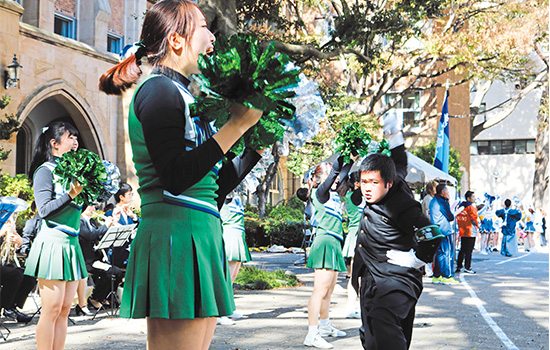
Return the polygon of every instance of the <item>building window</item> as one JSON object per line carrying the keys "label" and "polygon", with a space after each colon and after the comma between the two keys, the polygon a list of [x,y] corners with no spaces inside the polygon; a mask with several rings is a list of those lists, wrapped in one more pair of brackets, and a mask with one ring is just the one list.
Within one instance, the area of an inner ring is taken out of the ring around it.
{"label": "building window", "polygon": [[472,142],[470,146],[470,155],[486,155],[491,154],[491,155],[514,154],[533,154],[535,151],[535,140],[494,140],[490,141],[480,141]]}
{"label": "building window", "polygon": [[55,14],[54,23],[54,33],[58,34],[67,38],[76,39],[75,20],[71,18],[57,14]]}
{"label": "building window", "polygon": [[535,153],[535,140],[528,140],[527,143],[527,153]]}
{"label": "building window", "polygon": [[514,144],[514,153],[519,154],[525,154],[527,151],[527,140],[516,140]]}
{"label": "building window", "polygon": [[109,34],[107,37],[107,50],[112,53],[119,54],[121,53],[122,45],[122,38]]}
{"label": "building window", "polygon": [[513,154],[514,152],[514,141],[512,140],[505,140],[503,141],[502,142],[501,149],[501,153],[504,154]]}
{"label": "building window", "polygon": [[[402,121],[402,126],[412,126],[410,127],[418,126],[421,119],[421,112],[420,101],[421,95],[420,91],[413,91],[403,94],[403,98],[392,108],[397,114],[398,121]],[[384,101],[386,105],[390,104],[394,104],[400,93],[387,93],[384,97]]]}

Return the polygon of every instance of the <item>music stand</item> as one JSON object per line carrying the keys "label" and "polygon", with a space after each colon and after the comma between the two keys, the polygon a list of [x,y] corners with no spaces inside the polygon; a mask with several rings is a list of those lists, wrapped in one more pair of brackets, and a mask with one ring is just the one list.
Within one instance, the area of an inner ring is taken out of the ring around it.
{"label": "music stand", "polygon": [[[128,225],[114,226],[109,228],[98,244],[94,248],[95,250],[104,249],[111,249],[123,246],[125,242],[129,239],[130,235],[135,231],[137,224],[132,224]],[[120,304],[116,291],[114,283],[115,281],[115,275],[111,271],[111,285],[110,291],[103,301],[101,306],[96,311],[92,319],[93,321],[101,309],[105,309],[105,310],[109,316],[114,317],[116,314],[115,301]],[[110,305],[110,311],[102,304],[106,301],[109,301]],[[111,263],[111,270],[113,269],[113,265]]]}

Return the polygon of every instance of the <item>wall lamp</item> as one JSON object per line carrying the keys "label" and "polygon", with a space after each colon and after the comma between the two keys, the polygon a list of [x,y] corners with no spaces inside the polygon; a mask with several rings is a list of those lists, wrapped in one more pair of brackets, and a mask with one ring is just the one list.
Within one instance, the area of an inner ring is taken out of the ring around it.
{"label": "wall lamp", "polygon": [[22,67],[17,60],[16,54],[15,53],[13,59],[12,63],[7,66],[7,70],[5,72],[5,88],[7,89],[11,87],[18,87],[21,73]]}

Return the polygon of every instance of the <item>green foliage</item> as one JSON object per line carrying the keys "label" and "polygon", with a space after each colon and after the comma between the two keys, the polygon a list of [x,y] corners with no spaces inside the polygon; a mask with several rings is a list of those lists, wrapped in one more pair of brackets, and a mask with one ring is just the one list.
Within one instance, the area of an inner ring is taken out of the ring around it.
{"label": "green foliage", "polygon": [[[10,139],[13,133],[19,131],[20,123],[19,119],[12,114],[5,114],[5,119],[0,122],[0,140],[6,140]],[[0,110],[5,109],[8,105],[11,99],[11,96],[4,96],[0,98]],[[0,162],[6,160],[10,154],[11,150],[6,150],[2,147],[0,147]]]}
{"label": "green foliage", "polygon": [[0,174],[0,196],[4,197],[5,196],[17,197],[22,199],[29,203],[29,208],[19,214],[16,223],[17,232],[21,232],[25,224],[26,220],[30,219],[34,214],[31,210],[30,206],[34,199],[34,193],[27,176],[23,174],[18,174],[13,177],[8,174]]}
{"label": "green foliage", "polygon": [[276,207],[266,206],[266,216],[260,219],[256,210],[249,206],[245,207],[245,235],[248,247],[256,247],[277,245],[281,245],[287,247],[296,247],[301,245],[303,238],[303,214],[304,204],[296,196],[292,196],[289,200],[284,202]]}
{"label": "green foliage", "polygon": [[287,274],[282,270],[278,270],[270,272],[254,267],[245,266],[240,271],[234,283],[240,285],[245,289],[256,290],[262,290],[295,286],[299,283],[295,274]]}
{"label": "green foliage", "polygon": [[269,246],[270,244],[269,238],[266,233],[264,229],[263,224],[264,220],[257,217],[251,217],[245,216],[245,238],[246,242],[249,247],[254,247]]}
{"label": "green foliage", "polygon": [[301,200],[294,194],[286,201],[286,206],[290,208],[296,209],[300,211],[300,213],[302,213],[304,209],[304,202]]}
{"label": "green foliage", "polygon": [[[285,4],[279,0],[236,0],[237,8],[237,17],[240,25],[242,26],[245,24],[255,26],[263,26],[267,23],[273,24],[281,31],[285,31],[289,29],[293,23],[288,20],[287,18],[282,15],[281,7]],[[295,24],[297,27],[298,23]]]}
{"label": "green foliage", "polygon": [[274,220],[285,221],[301,221],[303,216],[302,211],[303,213],[303,203],[301,209],[295,208],[285,205],[280,205],[276,207],[269,213],[268,217]]}
{"label": "green foliage", "polygon": [[267,236],[269,239],[269,245],[281,245],[285,247],[300,247],[303,239],[303,222],[281,221],[273,220],[269,220],[264,221],[263,227]]}
{"label": "green foliage", "polygon": [[[455,149],[451,147],[449,154],[449,174],[458,180],[460,190],[460,182],[463,174],[460,168],[464,164],[460,160],[460,156],[459,152]],[[411,150],[410,149],[411,153],[417,156],[432,165],[434,161],[436,144],[433,140],[428,145],[419,147],[415,149]]]}

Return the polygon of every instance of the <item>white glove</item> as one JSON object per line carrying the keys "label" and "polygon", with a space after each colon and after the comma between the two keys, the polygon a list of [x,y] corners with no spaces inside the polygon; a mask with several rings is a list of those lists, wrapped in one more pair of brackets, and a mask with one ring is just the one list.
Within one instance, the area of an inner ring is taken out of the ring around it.
{"label": "white glove", "polygon": [[397,116],[395,112],[390,111],[384,115],[381,121],[383,128],[384,137],[388,140],[390,145],[390,149],[393,149],[404,144],[404,138],[399,125],[398,124]]}
{"label": "white glove", "polygon": [[382,117],[381,124],[383,127],[383,131],[384,135],[388,135],[396,133],[400,131],[401,129],[398,125],[398,123],[397,116],[395,112],[390,110]]}
{"label": "white glove", "polygon": [[413,249],[411,249],[408,251],[404,251],[396,250],[392,249],[392,250],[387,251],[386,255],[389,263],[400,266],[418,269],[425,265],[425,262],[417,258]]}
{"label": "white glove", "polygon": [[450,205],[452,214],[456,217],[456,216],[464,210],[467,208],[463,206],[459,206],[461,202],[460,198],[458,198]]}

